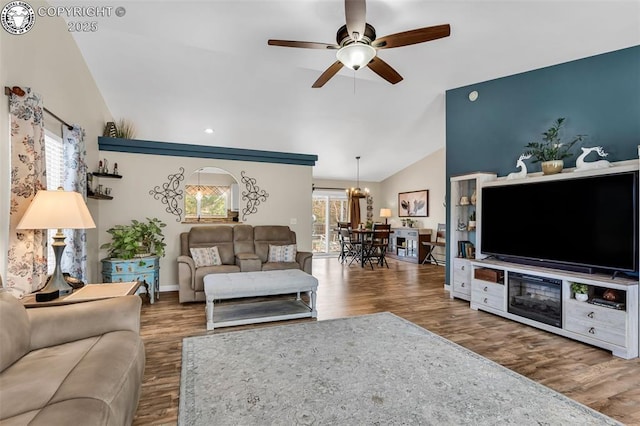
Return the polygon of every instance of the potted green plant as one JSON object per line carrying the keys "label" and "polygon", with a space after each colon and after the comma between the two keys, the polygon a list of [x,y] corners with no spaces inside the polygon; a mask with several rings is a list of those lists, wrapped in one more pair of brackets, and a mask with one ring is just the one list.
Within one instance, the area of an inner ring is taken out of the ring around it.
{"label": "potted green plant", "polygon": [[574,298],[579,301],[585,301],[588,299],[588,295],[589,289],[588,285],[584,284],[575,283],[571,283],[571,290],[574,294]]}
{"label": "potted green plant", "polygon": [[473,211],[469,217],[468,228],[469,231],[471,231],[475,230],[476,226],[476,211]]}
{"label": "potted green plant", "polygon": [[560,133],[561,128],[564,124],[565,118],[558,118],[552,126],[546,131],[542,133],[542,142],[529,142],[526,146],[527,150],[523,155],[530,155],[534,158],[533,162],[541,162],[542,171],[544,175],[559,173],[564,167],[564,159],[572,155],[570,151],[574,144],[583,140],[586,135],[576,135],[571,142],[565,144],[561,142]]}
{"label": "potted green plant", "polygon": [[147,222],[143,222],[136,220],[132,220],[130,225],[117,225],[107,230],[112,237],[112,242],[103,244],[100,248],[109,250],[109,257],[120,259],[131,259],[137,257],[143,257],[154,255],[160,257],[164,256],[166,245],[162,229],[167,225],[156,218],[147,218]]}

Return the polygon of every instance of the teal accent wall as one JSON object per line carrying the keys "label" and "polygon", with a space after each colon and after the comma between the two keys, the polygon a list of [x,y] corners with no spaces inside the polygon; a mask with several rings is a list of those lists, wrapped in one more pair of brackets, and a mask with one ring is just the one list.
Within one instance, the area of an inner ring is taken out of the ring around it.
{"label": "teal accent wall", "polygon": [[[561,140],[569,141],[577,134],[588,134],[580,146],[602,146],[609,155],[606,160],[613,161],[637,159],[640,142],[640,45],[612,52],[446,91],[446,154],[447,200],[450,200],[450,176],[480,171],[494,172],[501,176],[517,170],[515,165],[527,142],[541,139],[541,133],[549,128],[558,117],[566,117]],[[540,164],[525,160],[529,172],[540,172]],[[565,160],[565,167],[574,167],[577,154]],[[468,99],[468,93],[478,91],[479,97],[474,103]],[[574,146],[574,152],[581,152],[578,146]]]}
{"label": "teal accent wall", "polygon": [[[588,134],[581,146],[603,146],[610,162],[638,158],[637,147],[640,143],[640,45],[625,49],[549,67],[446,91],[446,177],[477,171],[497,172],[500,177],[516,170],[515,163],[529,141],[540,140],[541,133],[550,127],[557,117],[566,117],[563,140],[569,140],[577,134]],[[539,163],[533,164],[526,160],[530,172],[540,172]],[[480,97],[474,102],[469,101],[468,93],[477,90]],[[574,167],[577,155],[565,160],[565,167]]]}

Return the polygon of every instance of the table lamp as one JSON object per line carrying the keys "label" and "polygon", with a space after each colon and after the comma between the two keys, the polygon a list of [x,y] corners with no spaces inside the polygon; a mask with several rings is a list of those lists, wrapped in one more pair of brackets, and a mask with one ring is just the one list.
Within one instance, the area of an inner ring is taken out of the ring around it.
{"label": "table lamp", "polygon": [[39,190],[19,223],[16,229],[57,229],[52,247],[55,255],[55,271],[41,292],[46,293],[53,293],[57,290],[61,296],[70,293],[72,289],[65,280],[61,271],[60,264],[62,254],[66,246],[65,239],[62,229],[79,229],[96,228],[95,224],[81,194],[77,192],[68,191],[58,188],[58,190]]}
{"label": "table lamp", "polygon": [[391,209],[387,208],[381,208],[380,211],[380,217],[385,218],[385,224],[387,224],[388,218],[392,217],[392,214]]}

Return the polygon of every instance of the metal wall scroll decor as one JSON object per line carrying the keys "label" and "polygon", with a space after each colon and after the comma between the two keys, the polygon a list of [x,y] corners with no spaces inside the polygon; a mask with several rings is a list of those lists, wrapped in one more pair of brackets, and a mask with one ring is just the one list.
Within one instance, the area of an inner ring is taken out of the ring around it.
{"label": "metal wall scroll decor", "polygon": [[372,223],[373,221],[373,198],[371,195],[367,195],[366,199],[367,207],[366,217],[367,219],[367,223]]}
{"label": "metal wall scroll decor", "polygon": [[180,167],[177,173],[168,175],[168,182],[162,184],[162,189],[160,186],[156,186],[148,192],[157,200],[161,200],[162,203],[167,205],[165,211],[175,216],[177,222],[181,222],[183,210],[179,206],[178,200],[183,199],[183,192],[180,188],[180,182],[184,180],[184,168]]}
{"label": "metal wall scroll decor", "polygon": [[242,211],[242,220],[245,221],[247,216],[251,214],[257,213],[258,209],[257,208],[262,202],[266,202],[267,198],[270,195],[264,190],[260,189],[255,178],[251,178],[247,176],[245,171],[241,171],[241,180],[247,190],[242,192],[242,200],[247,202]]}

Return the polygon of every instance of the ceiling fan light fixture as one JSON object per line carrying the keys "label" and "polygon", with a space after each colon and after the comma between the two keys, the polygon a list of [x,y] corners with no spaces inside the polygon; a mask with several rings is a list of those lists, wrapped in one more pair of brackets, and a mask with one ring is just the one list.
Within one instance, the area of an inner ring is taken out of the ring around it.
{"label": "ceiling fan light fixture", "polygon": [[359,42],[354,42],[354,43],[343,46],[336,54],[337,59],[344,65],[350,69],[357,70],[367,65],[376,55],[376,51],[374,48],[367,44]]}

